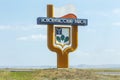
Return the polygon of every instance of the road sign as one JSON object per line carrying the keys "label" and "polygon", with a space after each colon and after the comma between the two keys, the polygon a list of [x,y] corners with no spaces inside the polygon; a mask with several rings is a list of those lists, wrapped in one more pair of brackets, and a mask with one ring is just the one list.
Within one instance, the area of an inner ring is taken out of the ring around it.
{"label": "road sign", "polygon": [[46,24],[48,25],[47,30],[47,37],[48,41],[47,39],[48,48],[52,51],[57,53],[57,68],[68,68],[69,66],[69,62],[68,58],[69,56],[69,52],[72,52],[76,50],[78,46],[78,26],[86,26],[88,24],[88,20],[86,19],[78,19],[76,15],[74,14],[68,13],[70,14],[64,15],[63,16],[59,18],[55,18],[53,14],[53,8],[54,10],[53,5],[48,5],[47,8],[47,17],[38,17],[37,20],[37,24],[40,25]]}
{"label": "road sign", "polygon": [[42,17],[38,17],[37,20],[37,24],[47,24],[60,25],[73,25],[86,26],[87,24],[87,19],[80,19],[66,18],[54,18]]}

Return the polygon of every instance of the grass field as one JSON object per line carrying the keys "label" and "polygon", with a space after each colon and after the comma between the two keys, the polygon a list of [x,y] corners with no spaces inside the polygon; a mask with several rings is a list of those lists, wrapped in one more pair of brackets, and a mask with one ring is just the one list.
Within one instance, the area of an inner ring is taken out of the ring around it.
{"label": "grass field", "polygon": [[[0,80],[120,80],[120,70],[116,69],[1,69],[0,72]],[[118,73],[114,75],[110,75],[113,73]],[[107,72],[110,74],[103,74]]]}

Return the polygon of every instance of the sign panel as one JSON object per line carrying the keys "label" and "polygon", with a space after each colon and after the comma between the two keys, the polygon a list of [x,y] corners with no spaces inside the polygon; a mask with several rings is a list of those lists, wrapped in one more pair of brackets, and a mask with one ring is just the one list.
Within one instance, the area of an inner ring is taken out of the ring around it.
{"label": "sign panel", "polygon": [[66,18],[52,18],[42,17],[38,17],[37,20],[37,24],[48,24],[61,25],[73,25],[86,26],[87,24],[87,19],[80,19]]}
{"label": "sign panel", "polygon": [[48,48],[52,51],[56,52],[57,54],[57,68],[68,68],[69,66],[69,62],[68,58],[69,56],[69,52],[72,52],[76,50],[78,46],[78,26],[86,26],[88,22],[88,20],[86,19],[78,19],[76,15],[74,14],[68,13],[70,14],[64,15],[60,18],[54,18],[53,12],[54,10],[53,5],[48,5],[47,8],[47,17],[38,17],[37,20],[37,24],[39,25],[43,24],[44,26],[44,24],[48,25],[48,31],[47,29],[48,35],[47,34],[48,41],[47,39],[48,43]]}

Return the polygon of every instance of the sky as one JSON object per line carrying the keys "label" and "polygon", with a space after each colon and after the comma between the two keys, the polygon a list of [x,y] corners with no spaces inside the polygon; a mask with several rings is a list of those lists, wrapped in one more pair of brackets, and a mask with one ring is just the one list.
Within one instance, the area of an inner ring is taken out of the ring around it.
{"label": "sky", "polygon": [[72,65],[86,64],[93,65],[114,64],[120,64],[120,35],[119,37],[120,31],[120,0],[0,0],[0,66],[38,66],[47,65],[56,66],[57,62],[57,57],[56,53],[49,50],[47,46],[47,25],[37,25],[37,20],[36,22],[37,17],[46,17],[47,10],[46,9],[47,4],[53,4],[55,8],[54,16],[57,17],[63,16],[67,13],[75,13],[78,18],[87,19],[88,19],[88,25],[84,27],[85,26],[78,26],[78,38],[79,36],[78,43],[78,47],[76,51],[70,53],[69,56],[69,64]]}

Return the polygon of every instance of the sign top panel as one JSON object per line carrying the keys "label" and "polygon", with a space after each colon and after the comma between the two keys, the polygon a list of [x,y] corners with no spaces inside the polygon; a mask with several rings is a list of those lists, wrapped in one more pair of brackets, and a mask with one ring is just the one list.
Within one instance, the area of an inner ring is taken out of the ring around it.
{"label": "sign top panel", "polygon": [[88,22],[88,20],[86,19],[79,19],[75,18],[77,19],[69,18],[54,18],[42,17],[38,17],[37,20],[37,24],[47,24],[60,25],[73,25],[86,26]]}

